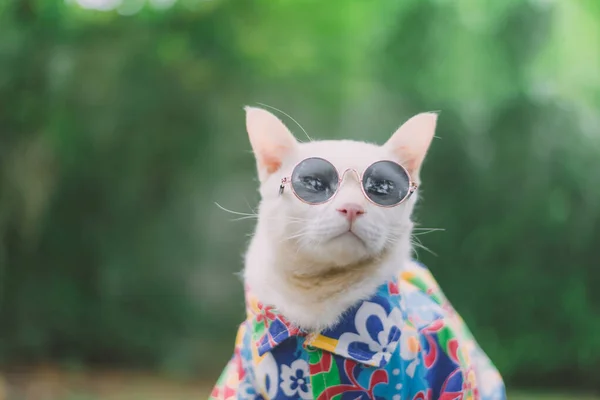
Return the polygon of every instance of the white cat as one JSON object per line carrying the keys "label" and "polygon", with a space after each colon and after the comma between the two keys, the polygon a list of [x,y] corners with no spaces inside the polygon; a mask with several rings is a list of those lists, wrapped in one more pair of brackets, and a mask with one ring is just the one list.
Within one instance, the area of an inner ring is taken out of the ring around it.
{"label": "white cat", "polygon": [[210,395],[210,400],[251,399],[255,400],[330,399],[467,399],[504,400],[506,396],[501,376],[476,342],[460,316],[453,308],[427,269],[411,260],[411,214],[418,196],[419,171],[433,137],[437,120],[436,113],[421,113],[403,124],[383,146],[355,141],[315,141],[299,144],[279,119],[263,109],[246,108],[248,133],[257,162],[261,197],[257,227],[246,256],[245,276],[247,317],[239,327],[234,353]]}
{"label": "white cat", "polygon": [[[359,173],[378,160],[393,160],[404,166],[415,183],[419,184],[419,171],[435,132],[437,113],[423,113],[412,118],[399,128],[383,146],[362,142],[342,140],[299,143],[280,120],[265,110],[247,107],[247,129],[257,162],[261,197],[258,224],[246,256],[245,279],[258,299],[264,303],[273,305],[295,325],[311,330],[319,330],[332,326],[351,305],[373,294],[377,287],[398,273],[406,262],[410,262],[411,250],[410,238],[413,226],[411,217],[418,190],[399,206],[386,208],[373,204],[364,195],[356,174],[347,172],[336,195],[330,202],[315,206],[299,201],[290,190],[285,190],[281,196],[278,190],[282,178],[291,176],[295,164],[309,157],[321,157],[329,161],[341,172],[351,168]],[[355,208],[365,211],[350,222],[343,209]]]}

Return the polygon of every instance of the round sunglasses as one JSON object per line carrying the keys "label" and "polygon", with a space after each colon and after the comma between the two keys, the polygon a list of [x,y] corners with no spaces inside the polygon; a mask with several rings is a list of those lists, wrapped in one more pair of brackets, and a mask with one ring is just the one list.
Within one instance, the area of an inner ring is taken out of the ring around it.
{"label": "round sunglasses", "polygon": [[322,158],[312,157],[304,160],[297,164],[293,170],[291,177],[282,178],[278,194],[283,194],[286,185],[291,184],[292,191],[298,199],[308,204],[315,205],[326,203],[336,195],[345,175],[349,171],[353,171],[359,180],[364,196],[375,205],[383,207],[391,207],[399,205],[409,197],[417,188],[417,184],[411,180],[409,173],[403,166],[393,161],[385,160],[375,162],[365,169],[361,176],[355,169],[347,169],[340,175],[335,167],[328,161]]}

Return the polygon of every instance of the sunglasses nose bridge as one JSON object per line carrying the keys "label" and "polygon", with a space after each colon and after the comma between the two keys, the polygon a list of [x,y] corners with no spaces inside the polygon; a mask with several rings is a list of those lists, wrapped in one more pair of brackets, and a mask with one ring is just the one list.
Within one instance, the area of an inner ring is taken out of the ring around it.
{"label": "sunglasses nose bridge", "polygon": [[359,174],[358,171],[352,168],[349,168],[345,169],[340,177],[340,183],[343,182],[343,181],[345,177],[348,172],[353,172],[356,178],[357,182],[360,182],[361,179]]}

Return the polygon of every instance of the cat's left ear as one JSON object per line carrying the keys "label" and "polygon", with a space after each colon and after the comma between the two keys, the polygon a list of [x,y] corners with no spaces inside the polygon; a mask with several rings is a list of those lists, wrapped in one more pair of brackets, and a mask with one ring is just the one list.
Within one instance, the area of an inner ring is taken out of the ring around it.
{"label": "cat's left ear", "polygon": [[433,112],[428,112],[415,115],[403,124],[383,146],[390,150],[397,156],[401,163],[408,171],[414,180],[418,180],[421,166],[434,136],[437,122],[438,114]]}
{"label": "cat's left ear", "polygon": [[260,182],[264,182],[268,177],[280,168],[284,158],[288,156],[296,147],[298,143],[292,134],[280,119],[269,112],[263,109],[252,107],[245,107],[246,115],[246,124],[247,130],[251,144],[257,163],[258,175]]}

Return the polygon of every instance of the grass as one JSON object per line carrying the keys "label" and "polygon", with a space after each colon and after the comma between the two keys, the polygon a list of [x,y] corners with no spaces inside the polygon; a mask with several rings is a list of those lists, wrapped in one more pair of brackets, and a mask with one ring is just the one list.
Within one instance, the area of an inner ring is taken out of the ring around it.
{"label": "grass", "polygon": [[589,395],[580,395],[564,393],[562,394],[550,394],[548,393],[544,394],[529,392],[515,392],[513,393],[508,393],[508,400],[599,400],[600,397]]}
{"label": "grass", "polygon": [[[182,381],[149,374],[118,371],[114,372],[101,372],[97,371],[69,373],[51,368],[43,368],[32,371],[24,371],[8,373],[3,377],[0,373],[0,400],[200,400],[207,399],[213,383],[200,380]],[[551,394],[520,392],[509,392],[508,400],[600,400],[600,397],[570,394]]]}

